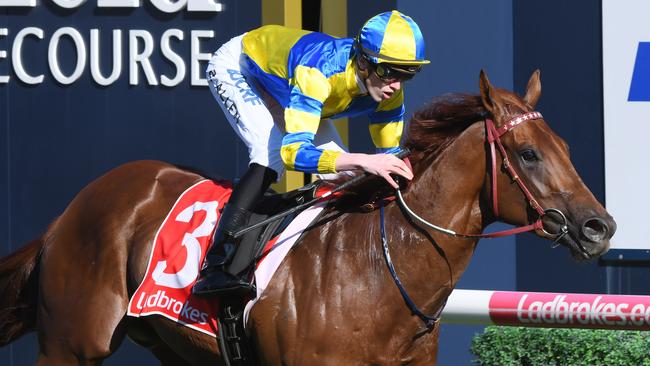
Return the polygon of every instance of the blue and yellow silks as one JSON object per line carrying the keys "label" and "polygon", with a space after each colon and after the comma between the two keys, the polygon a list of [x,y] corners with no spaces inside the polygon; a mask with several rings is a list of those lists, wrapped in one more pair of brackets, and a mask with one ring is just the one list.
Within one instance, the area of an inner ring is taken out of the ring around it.
{"label": "blue and yellow silks", "polygon": [[367,95],[363,95],[357,80],[352,39],[338,39],[325,34],[292,29],[275,25],[268,25],[249,32],[243,38],[243,51],[246,56],[249,72],[263,88],[277,100],[284,109],[286,133],[282,142],[281,155],[287,169],[313,173],[336,173],[335,164],[340,152],[318,149],[312,144],[321,119],[333,119],[368,114],[370,121],[369,127],[373,142],[379,151],[391,153],[399,150],[399,142],[402,134],[404,109],[402,91],[395,92],[391,98],[378,103]]}

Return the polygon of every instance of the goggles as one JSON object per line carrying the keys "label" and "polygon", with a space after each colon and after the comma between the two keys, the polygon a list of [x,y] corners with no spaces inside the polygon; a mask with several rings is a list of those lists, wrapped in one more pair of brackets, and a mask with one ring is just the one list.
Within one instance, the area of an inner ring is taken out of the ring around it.
{"label": "goggles", "polygon": [[370,66],[377,77],[384,83],[392,83],[398,81],[403,82],[411,79],[421,70],[421,65],[398,65],[383,63],[375,64],[369,59],[365,53],[362,54],[364,58]]}
{"label": "goggles", "polygon": [[411,66],[403,68],[401,67],[398,68],[392,65],[383,64],[372,64],[373,70],[374,72],[381,81],[387,83],[392,83],[398,81],[402,82],[407,81],[413,78],[416,73],[420,71],[420,66]]}

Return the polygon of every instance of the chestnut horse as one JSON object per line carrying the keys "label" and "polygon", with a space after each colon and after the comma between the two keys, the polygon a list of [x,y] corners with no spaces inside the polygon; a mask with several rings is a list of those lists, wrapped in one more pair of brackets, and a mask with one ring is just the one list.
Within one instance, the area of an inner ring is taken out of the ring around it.
{"label": "chestnut horse", "polygon": [[[130,296],[134,293],[145,273],[153,237],[175,200],[187,187],[204,178],[198,175],[161,162],[141,161],[118,167],[85,187],[40,238],[0,261],[0,346],[8,343],[26,332],[37,330],[39,342],[38,365],[98,365],[118,348],[125,336],[150,349],[163,365],[222,365],[216,339],[160,317],[129,318],[125,315]],[[416,176],[403,193],[403,201],[424,220],[460,233],[477,234],[496,219],[515,225],[528,225],[538,220],[545,209],[555,209],[534,232],[542,237],[565,226],[566,234],[557,239],[579,259],[596,257],[607,251],[616,224],[588,189],[570,162],[567,146],[538,114],[501,136],[506,155],[532,197],[526,197],[498,158],[493,171],[490,145],[486,142],[486,118],[492,119],[499,130],[516,117],[533,111],[541,91],[538,70],[531,76],[524,98],[492,86],[482,71],[480,79],[480,96],[454,95],[440,97],[416,114],[410,126],[406,145],[412,152],[411,161]],[[435,364],[439,326],[425,327],[421,318],[412,314],[389,272],[382,250],[379,212],[339,211],[332,207],[325,219],[302,238],[301,243],[291,251],[250,313],[248,326],[263,365],[357,365]],[[395,201],[385,206],[386,240],[397,273],[414,304],[426,315],[438,313],[471,259],[478,237],[452,236],[424,226]]]}

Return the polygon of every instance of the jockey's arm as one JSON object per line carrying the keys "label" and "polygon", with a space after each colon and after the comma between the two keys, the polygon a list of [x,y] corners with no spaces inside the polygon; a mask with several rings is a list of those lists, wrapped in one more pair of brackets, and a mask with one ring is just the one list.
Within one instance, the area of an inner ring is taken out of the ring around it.
{"label": "jockey's arm", "polygon": [[330,86],[326,78],[319,70],[302,66],[297,66],[294,71],[294,76],[291,80],[292,87],[290,93],[289,102],[284,111],[285,127],[286,133],[283,138],[280,154],[286,169],[311,173],[336,173],[335,162],[340,152],[319,149],[313,143],[321,118],[323,103],[330,93]]}
{"label": "jockey's arm", "polygon": [[391,154],[400,151],[400,141],[403,130],[403,120],[404,110],[402,90],[399,90],[394,96],[387,100],[380,102],[376,110],[369,115],[369,128],[372,139],[378,153],[374,154],[341,154],[336,161],[336,171],[345,170],[360,169],[372,174],[384,177],[388,183],[398,189],[397,184],[389,175],[396,174],[410,180],[413,178],[413,174],[404,162]]}
{"label": "jockey's arm", "polygon": [[[350,170],[360,170],[383,177],[391,185],[397,189],[397,184],[389,175],[396,174],[410,180],[413,175],[403,161],[389,154],[382,153],[392,150],[398,150],[402,126],[401,118],[403,114],[402,97],[391,98],[390,102],[380,104],[376,111],[371,114],[371,132],[375,144],[381,153],[377,154],[346,153],[338,151],[322,150],[313,145],[314,137],[321,119],[322,106],[330,91],[327,79],[318,71],[314,69],[298,67],[295,71],[294,84],[290,97],[291,102],[284,111],[286,132],[282,142],[281,155],[287,169],[313,173],[331,173]],[[387,118],[392,118],[399,115],[400,121],[388,123],[372,123],[381,122]],[[394,108],[395,102],[399,108]]]}

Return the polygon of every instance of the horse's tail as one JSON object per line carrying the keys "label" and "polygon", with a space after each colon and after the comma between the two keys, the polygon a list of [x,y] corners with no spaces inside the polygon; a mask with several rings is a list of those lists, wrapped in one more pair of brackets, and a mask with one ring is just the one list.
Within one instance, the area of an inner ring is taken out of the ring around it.
{"label": "horse's tail", "polygon": [[0,347],[10,343],[24,334],[35,329],[36,321],[36,310],[38,294],[38,263],[41,249],[43,245],[43,239],[39,238],[29,243],[10,255],[0,259]]}

